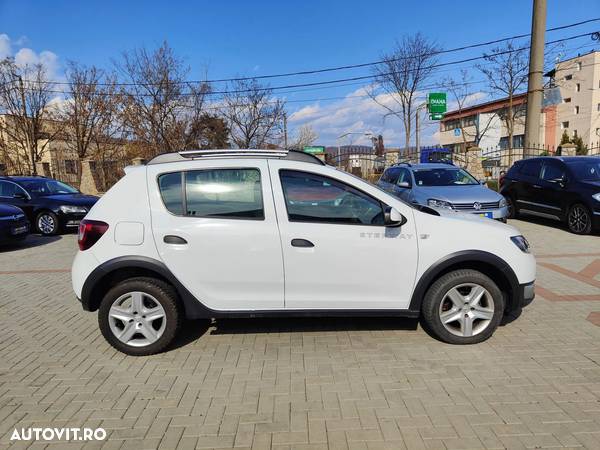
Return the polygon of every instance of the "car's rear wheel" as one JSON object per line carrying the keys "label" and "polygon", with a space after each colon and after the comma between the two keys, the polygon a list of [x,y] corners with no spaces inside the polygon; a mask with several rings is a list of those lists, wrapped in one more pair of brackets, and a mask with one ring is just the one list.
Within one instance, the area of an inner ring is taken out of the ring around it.
{"label": "car's rear wheel", "polygon": [[453,344],[472,344],[484,341],[490,337],[499,325],[504,312],[504,301],[502,293],[498,287],[489,277],[478,271],[467,269],[462,269],[445,274],[433,283],[426,293],[422,306],[422,316],[423,324],[429,332],[442,341]]}
{"label": "car's rear wheel", "polygon": [[110,289],[103,299],[100,306],[98,319],[101,332],[109,343],[118,350],[131,356],[142,356],[154,354],[162,351],[172,342],[180,328],[182,320],[182,312],[176,292],[168,283],[152,278],[141,277],[127,280]]}
{"label": "car's rear wheel", "polygon": [[36,218],[36,227],[39,232],[43,235],[49,236],[56,235],[59,231],[59,221],[57,215],[50,211],[45,211],[38,214]]}
{"label": "car's rear wheel", "polygon": [[569,210],[567,218],[567,225],[570,231],[576,234],[589,234],[592,229],[592,218],[590,213],[588,209],[585,205],[581,204],[573,204]]}
{"label": "car's rear wheel", "polygon": [[515,200],[511,197],[510,196],[506,196],[505,198],[507,203],[508,214],[507,218],[510,219],[514,219],[518,218],[518,212],[516,208]]}

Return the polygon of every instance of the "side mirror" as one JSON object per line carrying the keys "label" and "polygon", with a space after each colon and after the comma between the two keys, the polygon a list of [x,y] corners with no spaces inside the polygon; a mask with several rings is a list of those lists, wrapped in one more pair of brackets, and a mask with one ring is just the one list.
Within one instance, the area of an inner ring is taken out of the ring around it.
{"label": "side mirror", "polygon": [[28,198],[26,194],[22,192],[18,191],[13,194],[13,198],[18,199],[27,200]]}
{"label": "side mirror", "polygon": [[411,186],[409,182],[405,181],[402,181],[397,183],[397,186],[401,188],[410,188]]}
{"label": "side mirror", "polygon": [[387,227],[399,227],[405,224],[407,220],[399,211],[392,207],[386,206],[384,213],[384,225]]}

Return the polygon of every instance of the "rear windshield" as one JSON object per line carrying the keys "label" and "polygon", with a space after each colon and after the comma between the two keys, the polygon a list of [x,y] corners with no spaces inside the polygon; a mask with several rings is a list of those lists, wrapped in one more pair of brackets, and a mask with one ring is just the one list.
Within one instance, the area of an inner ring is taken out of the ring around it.
{"label": "rear windshield", "polygon": [[580,180],[591,181],[600,181],[600,160],[596,161],[580,161],[570,162],[569,166],[574,175],[576,179]]}

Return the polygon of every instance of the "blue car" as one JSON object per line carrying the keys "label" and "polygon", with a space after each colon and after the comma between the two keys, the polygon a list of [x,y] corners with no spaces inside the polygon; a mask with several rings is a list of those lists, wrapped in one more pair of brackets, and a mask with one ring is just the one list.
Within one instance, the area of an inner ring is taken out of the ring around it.
{"label": "blue car", "polygon": [[483,185],[465,170],[451,164],[437,163],[416,164],[402,163],[386,169],[377,183],[378,186],[395,196],[410,203],[437,208],[444,208],[466,213],[473,213],[481,216],[506,222],[508,215],[507,202],[503,196]]}
{"label": "blue car", "polygon": [[30,225],[24,213],[20,208],[13,206],[0,204],[0,244],[6,244],[24,240],[29,233]]}

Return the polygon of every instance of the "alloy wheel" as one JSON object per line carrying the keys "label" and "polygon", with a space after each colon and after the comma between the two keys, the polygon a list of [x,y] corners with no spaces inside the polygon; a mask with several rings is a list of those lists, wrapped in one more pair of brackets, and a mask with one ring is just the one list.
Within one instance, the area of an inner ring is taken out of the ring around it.
{"label": "alloy wheel", "polygon": [[38,219],[37,225],[39,230],[44,234],[51,234],[54,232],[56,224],[54,218],[48,214],[42,214]]}
{"label": "alloy wheel", "polygon": [[160,303],[152,296],[146,293],[137,291],[124,294],[117,298],[113,303],[109,311],[108,317],[110,330],[118,340],[126,344],[135,347],[144,347],[152,344],[158,340],[162,335],[166,327],[166,314],[164,309]]}
{"label": "alloy wheel", "polygon": [[582,233],[588,228],[588,224],[590,219],[589,215],[587,211],[584,207],[580,205],[575,205],[571,210],[568,217],[568,222],[569,228],[573,231],[577,233]]}
{"label": "alloy wheel", "polygon": [[440,304],[439,311],[439,318],[444,327],[451,333],[457,336],[464,337],[469,337],[474,336],[484,331],[488,326],[492,320],[494,315],[494,303],[491,295],[483,286],[473,283],[465,283],[456,286],[449,290],[444,296]]}

